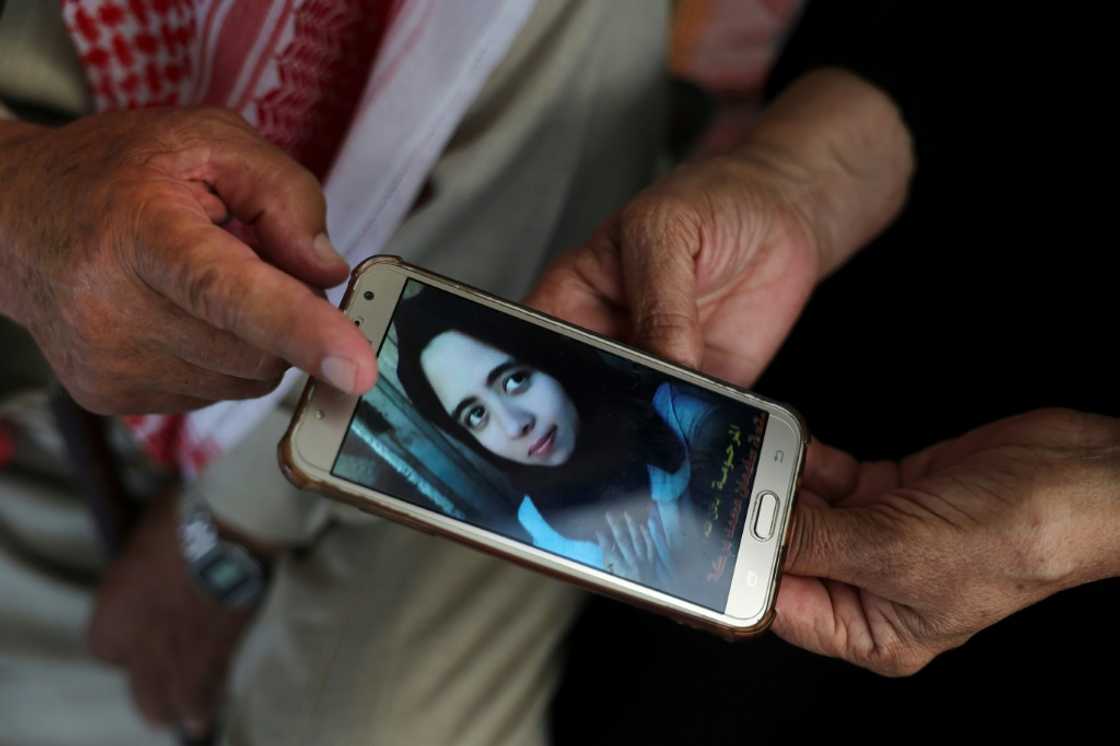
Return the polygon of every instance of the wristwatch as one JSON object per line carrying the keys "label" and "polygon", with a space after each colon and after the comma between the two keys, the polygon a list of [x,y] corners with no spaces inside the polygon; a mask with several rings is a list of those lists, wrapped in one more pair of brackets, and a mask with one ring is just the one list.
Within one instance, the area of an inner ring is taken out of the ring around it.
{"label": "wristwatch", "polygon": [[245,608],[259,601],[267,586],[271,568],[268,561],[235,542],[224,539],[220,536],[212,515],[203,497],[188,485],[182,496],[180,508],[179,536],[184,558],[192,577],[203,591],[223,605],[232,608]]}

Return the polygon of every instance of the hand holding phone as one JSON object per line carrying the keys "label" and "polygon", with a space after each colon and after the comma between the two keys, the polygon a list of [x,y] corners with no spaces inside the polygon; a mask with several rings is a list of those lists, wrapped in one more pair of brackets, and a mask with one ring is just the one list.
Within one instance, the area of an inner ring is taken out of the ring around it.
{"label": "hand holding phone", "polygon": [[280,449],[286,473],[294,481],[370,511],[452,538],[581,585],[733,637],[756,633],[769,624],[805,436],[799,418],[786,408],[649,355],[383,256],[366,262],[356,272],[343,307],[378,350],[379,385],[360,400],[311,381]]}

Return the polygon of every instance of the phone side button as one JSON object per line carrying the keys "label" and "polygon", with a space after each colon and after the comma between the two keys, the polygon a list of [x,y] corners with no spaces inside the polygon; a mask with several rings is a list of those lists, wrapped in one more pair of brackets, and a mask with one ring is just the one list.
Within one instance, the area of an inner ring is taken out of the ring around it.
{"label": "phone side button", "polygon": [[755,536],[760,540],[765,541],[771,538],[774,532],[779,503],[777,496],[772,492],[766,491],[758,495],[759,506],[756,512],[754,525],[752,529]]}

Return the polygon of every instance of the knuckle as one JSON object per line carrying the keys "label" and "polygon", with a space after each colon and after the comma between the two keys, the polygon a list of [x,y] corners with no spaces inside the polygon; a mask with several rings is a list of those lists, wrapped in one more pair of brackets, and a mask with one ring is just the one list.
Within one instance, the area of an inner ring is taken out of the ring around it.
{"label": "knuckle", "polygon": [[295,171],[292,178],[293,188],[298,187],[300,195],[311,201],[313,208],[326,211],[326,201],[322,191],[322,185],[319,179],[308,169],[295,161],[289,161],[291,165],[295,166]]}
{"label": "knuckle", "polygon": [[639,197],[624,208],[621,215],[621,227],[623,243],[672,247],[677,246],[685,249],[696,245],[701,235],[702,218],[690,201],[672,194],[648,194]]}
{"label": "knuckle", "polygon": [[256,136],[255,132],[238,112],[223,108],[210,106],[169,112],[150,133],[148,140],[140,142],[133,152],[133,158],[136,162],[165,171],[178,174],[186,173],[195,174],[203,172],[210,161],[215,147],[225,142],[235,141],[247,134]]}
{"label": "knuckle", "polygon": [[650,306],[640,314],[637,324],[637,332],[639,337],[649,340],[671,340],[680,337],[681,333],[690,330],[693,325],[693,319],[691,315],[684,311],[656,306]]}
{"label": "knuckle", "polygon": [[863,665],[881,675],[892,678],[909,676],[921,669],[929,660],[918,645],[902,637],[899,630],[890,625],[885,625],[871,632],[867,639],[862,641],[854,657]]}
{"label": "knuckle", "polygon": [[231,127],[248,130],[250,127],[246,119],[237,111],[227,108],[216,106],[205,106],[189,112],[192,120],[205,126],[226,128]]}
{"label": "knuckle", "polygon": [[265,154],[272,159],[267,165],[269,173],[273,175],[269,198],[273,205],[284,212],[297,208],[298,214],[319,219],[326,213],[327,206],[320,181],[308,170],[282,153],[269,151]]}

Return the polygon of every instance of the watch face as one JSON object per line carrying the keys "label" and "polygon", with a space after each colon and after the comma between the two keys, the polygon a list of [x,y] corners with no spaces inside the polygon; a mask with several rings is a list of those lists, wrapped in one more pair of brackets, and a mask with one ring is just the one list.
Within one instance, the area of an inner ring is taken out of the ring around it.
{"label": "watch face", "polygon": [[242,547],[221,540],[206,508],[198,504],[185,502],[180,527],[180,537],[184,555],[191,574],[204,591],[224,605],[238,607],[253,603],[263,594],[267,580],[267,567]]}
{"label": "watch face", "polygon": [[200,517],[196,514],[191,514],[181,527],[180,532],[184,553],[189,561],[196,562],[200,560],[217,548],[218,540],[217,534],[214,528],[204,517]]}
{"label": "watch face", "polygon": [[221,593],[228,591],[245,579],[246,574],[243,568],[235,562],[223,557],[219,557],[202,569],[200,573],[206,583],[210,585]]}

